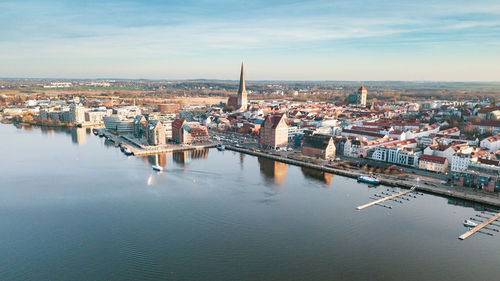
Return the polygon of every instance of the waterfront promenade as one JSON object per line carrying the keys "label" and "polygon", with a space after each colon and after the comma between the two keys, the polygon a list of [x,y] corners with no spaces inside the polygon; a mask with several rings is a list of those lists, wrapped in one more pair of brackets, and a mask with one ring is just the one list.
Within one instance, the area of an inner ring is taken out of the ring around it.
{"label": "waterfront promenade", "polygon": [[131,151],[133,156],[139,156],[152,155],[160,153],[164,153],[177,152],[191,150],[199,150],[211,148],[214,148],[216,145],[212,143],[194,144],[170,144],[154,146],[145,145],[134,138],[129,136],[119,136],[112,133],[106,130],[101,130],[100,133],[102,133],[106,139],[113,141],[116,145],[121,144],[126,147]]}
{"label": "waterfront promenade", "polygon": [[[458,190],[440,184],[435,186],[426,185],[424,186],[417,186],[418,190],[443,196],[456,198],[494,206],[500,207],[500,198],[497,196],[482,194],[476,192],[463,190]],[[260,157],[262,157],[289,164],[309,168],[353,178],[356,178],[362,172],[340,169],[322,165],[315,164],[288,158],[273,154],[265,153],[248,149],[231,146],[226,146],[226,149]],[[415,186],[415,180],[403,180],[387,175],[378,175],[381,184],[389,186],[408,188]]]}

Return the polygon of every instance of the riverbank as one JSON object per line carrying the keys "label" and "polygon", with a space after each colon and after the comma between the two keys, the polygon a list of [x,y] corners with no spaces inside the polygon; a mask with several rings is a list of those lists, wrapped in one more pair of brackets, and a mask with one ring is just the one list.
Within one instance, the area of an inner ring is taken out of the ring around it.
{"label": "riverbank", "polygon": [[160,153],[165,153],[185,151],[194,150],[201,150],[205,149],[214,148],[216,145],[212,143],[200,144],[193,145],[179,144],[172,144],[153,146],[145,145],[141,143],[137,140],[131,137],[127,136],[119,136],[112,133],[107,130],[103,129],[98,132],[102,133],[105,138],[110,140],[117,144],[121,144],[125,146],[129,149],[133,156],[139,156],[152,155]]}
{"label": "riverbank", "polygon": [[[254,151],[248,149],[231,146],[226,146],[226,149],[259,157],[262,157],[288,164],[299,166],[339,175],[353,178],[357,178],[360,172],[348,170],[344,170],[306,162],[288,158],[272,154]],[[418,190],[429,193],[447,197],[451,197],[474,202],[485,204],[497,207],[500,207],[500,198],[483,194],[479,194],[472,191],[461,191],[454,189],[450,189],[443,185],[438,185],[434,186],[418,186]],[[400,187],[409,189],[415,185],[415,181],[402,180],[386,175],[377,175],[381,184],[389,186]]]}

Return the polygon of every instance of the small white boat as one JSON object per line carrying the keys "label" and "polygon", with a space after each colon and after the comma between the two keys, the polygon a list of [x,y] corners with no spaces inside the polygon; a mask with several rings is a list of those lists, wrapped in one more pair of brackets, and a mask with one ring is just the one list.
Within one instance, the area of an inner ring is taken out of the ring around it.
{"label": "small white boat", "polygon": [[125,148],[123,151],[124,154],[128,156],[133,155],[133,153],[129,148]]}
{"label": "small white boat", "polygon": [[372,184],[379,184],[380,182],[376,177],[369,175],[370,176],[360,175],[358,177],[358,181],[361,182]]}
{"label": "small white boat", "polygon": [[465,220],[464,222],[464,226],[469,227],[476,227],[478,224],[470,220]]}
{"label": "small white boat", "polygon": [[152,165],[153,170],[158,171],[163,171],[163,167],[162,167],[158,165]]}
{"label": "small white boat", "polygon": [[218,144],[216,145],[218,146],[216,146],[219,151],[224,151],[225,149],[225,145],[220,143]]}

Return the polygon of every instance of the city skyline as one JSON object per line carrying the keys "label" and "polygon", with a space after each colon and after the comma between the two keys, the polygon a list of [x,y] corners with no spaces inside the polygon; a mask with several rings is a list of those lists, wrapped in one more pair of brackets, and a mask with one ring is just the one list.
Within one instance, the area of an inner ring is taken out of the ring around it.
{"label": "city skyline", "polygon": [[429,2],[405,3],[394,1],[371,3],[363,1],[260,1],[249,3],[240,3],[233,1],[188,1],[148,2],[115,0],[102,3],[91,1],[0,1],[0,17],[5,20],[0,32],[0,57],[3,66],[0,70],[0,78],[88,78],[205,79],[236,80],[237,66],[243,61],[248,70],[245,77],[249,80],[328,80],[372,81],[383,80],[424,81],[498,81],[500,57],[500,4],[493,1],[462,2],[448,1],[435,4]]}

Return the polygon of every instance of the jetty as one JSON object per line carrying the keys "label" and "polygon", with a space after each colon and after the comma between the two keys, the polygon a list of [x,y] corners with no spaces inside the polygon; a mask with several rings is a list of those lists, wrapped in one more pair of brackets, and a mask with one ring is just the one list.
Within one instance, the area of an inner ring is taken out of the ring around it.
{"label": "jetty", "polygon": [[460,236],[459,237],[460,240],[464,240],[476,233],[479,232],[480,232],[480,230],[487,227],[488,225],[497,220],[500,218],[500,213],[498,213],[489,218],[485,221],[479,224],[475,227]]}
{"label": "jetty", "polygon": [[[225,149],[260,157],[266,158],[285,163],[302,167],[304,167],[352,178],[357,178],[360,172],[328,166],[320,164],[316,164],[284,157],[283,156],[256,151],[245,148],[238,147],[227,145]],[[472,192],[462,191],[455,189],[450,189],[445,187],[425,185],[420,185],[418,189],[420,191],[448,197],[456,198],[469,201],[480,203],[492,206],[500,207],[500,197],[487,196],[483,194],[477,194]],[[415,185],[415,182],[406,180],[397,179],[381,176],[379,178],[380,184],[395,187],[399,187],[409,189]]]}
{"label": "jetty", "polygon": [[381,205],[381,203],[398,197],[402,196],[414,191],[413,187],[412,189],[399,193],[388,196],[374,201],[361,206],[359,206],[355,209],[359,210],[362,210],[375,205]]}

